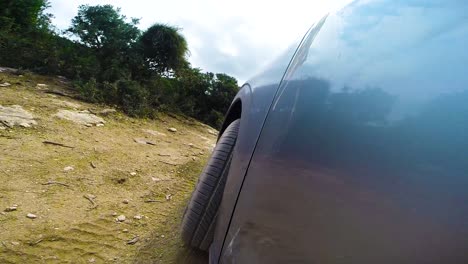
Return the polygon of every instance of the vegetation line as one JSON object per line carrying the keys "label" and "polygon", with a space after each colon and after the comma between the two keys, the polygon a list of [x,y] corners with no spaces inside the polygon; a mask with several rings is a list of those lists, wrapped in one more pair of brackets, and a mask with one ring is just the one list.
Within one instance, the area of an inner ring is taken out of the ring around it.
{"label": "vegetation line", "polygon": [[116,106],[130,116],[155,118],[160,111],[182,114],[195,118],[214,127],[220,128],[225,113],[239,88],[236,79],[224,73],[203,72],[198,68],[194,68],[188,61],[188,44],[179,27],[156,23],[142,32],[138,27],[139,19],[126,17],[121,10],[110,5],[80,5],[77,14],[72,20],[68,29],[60,31],[51,23],[52,15],[46,12],[51,3],[47,0],[17,0],[2,2],[0,12],[0,65],[20,69],[18,74],[22,76],[21,70],[31,70],[42,74],[59,75],[61,83],[70,83],[73,90],[68,93],[49,89],[45,92],[66,96],[78,93],[83,100]]}

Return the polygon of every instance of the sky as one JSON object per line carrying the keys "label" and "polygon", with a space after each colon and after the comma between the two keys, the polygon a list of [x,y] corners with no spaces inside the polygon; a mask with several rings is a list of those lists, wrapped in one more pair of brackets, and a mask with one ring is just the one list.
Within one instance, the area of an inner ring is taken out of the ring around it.
{"label": "sky", "polygon": [[198,67],[205,71],[226,73],[237,78],[240,84],[252,77],[295,41],[301,38],[310,26],[328,12],[342,6],[351,0],[291,0],[285,1],[243,0],[230,1],[212,0],[167,0],[163,1],[137,0],[50,0],[51,7],[48,11],[54,15],[53,24],[60,29],[66,29],[70,24],[71,19],[77,14],[78,6],[83,4],[94,5],[110,4],[121,9],[122,14],[130,18],[140,18],[139,28],[144,30],[155,23],[162,23],[179,27],[182,33],[187,40],[189,48],[189,60],[193,67]]}

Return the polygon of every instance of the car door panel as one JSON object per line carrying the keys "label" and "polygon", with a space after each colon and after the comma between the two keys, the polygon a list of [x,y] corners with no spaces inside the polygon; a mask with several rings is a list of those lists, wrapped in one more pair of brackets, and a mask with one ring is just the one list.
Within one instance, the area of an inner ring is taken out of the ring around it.
{"label": "car door panel", "polygon": [[303,57],[297,56],[285,76],[266,120],[245,178],[224,245],[221,263],[468,263],[468,180],[467,173],[468,127],[468,77],[465,69],[468,59],[464,46],[468,39],[468,21],[463,11],[468,6],[460,2],[414,1],[407,3],[388,1],[376,1],[364,4],[359,0],[336,14],[329,16],[317,36],[299,50]]}

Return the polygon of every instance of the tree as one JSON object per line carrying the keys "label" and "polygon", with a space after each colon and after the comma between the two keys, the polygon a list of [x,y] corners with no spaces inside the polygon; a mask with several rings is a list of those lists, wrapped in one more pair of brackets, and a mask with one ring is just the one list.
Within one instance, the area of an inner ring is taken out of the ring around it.
{"label": "tree", "polygon": [[132,18],[130,22],[126,22],[126,17],[120,14],[120,8],[115,8],[110,5],[96,5],[98,6],[81,5],[79,8],[78,15],[72,19],[72,26],[67,30],[71,33],[79,37],[81,42],[86,45],[97,50],[107,49],[109,50],[120,51],[128,49],[136,40],[140,33],[139,29],[136,26],[140,20]]}
{"label": "tree", "polygon": [[145,31],[139,40],[139,43],[143,53],[145,60],[148,64],[148,67],[160,74],[167,73],[171,71],[176,71],[184,67],[188,66],[188,64],[185,57],[188,51],[187,43],[184,37],[179,33],[179,29],[174,27],[162,24],[155,24]]}
{"label": "tree", "polygon": [[45,0],[0,0],[0,31],[28,32],[43,28],[48,28],[51,15],[44,12],[49,6],[49,1]]}
{"label": "tree", "polygon": [[99,5],[95,6],[81,5],[79,8],[78,15],[72,19],[72,25],[67,31],[78,37],[80,43],[94,50],[99,66],[96,70],[98,72],[97,76],[98,82],[107,81],[112,82],[122,79],[131,79],[131,59],[133,51],[133,46],[140,34],[139,30],[136,26],[139,20],[134,18],[128,23],[125,16],[120,14],[120,9],[109,5]]}

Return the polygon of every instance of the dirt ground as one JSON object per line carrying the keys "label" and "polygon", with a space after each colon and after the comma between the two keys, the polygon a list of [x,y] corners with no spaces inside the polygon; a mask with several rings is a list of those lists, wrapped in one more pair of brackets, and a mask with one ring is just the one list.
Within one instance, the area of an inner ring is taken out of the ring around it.
{"label": "dirt ground", "polygon": [[[38,124],[29,128],[17,127],[4,127],[0,132],[0,263],[206,263],[206,256],[198,252],[193,252],[183,247],[179,237],[179,226],[184,207],[196,182],[198,176],[215,143],[216,131],[207,126],[186,118],[161,114],[158,120],[132,119],[118,112],[99,116],[106,120],[103,126],[78,124],[55,116],[59,110],[81,111],[91,109],[91,112],[98,112],[107,107],[88,104],[56,93],[66,86],[61,79],[27,74],[19,76],[8,73],[0,73],[0,83],[8,82],[8,87],[0,87],[0,106],[20,105],[34,116]],[[168,128],[176,128],[177,132],[170,132]]]}

